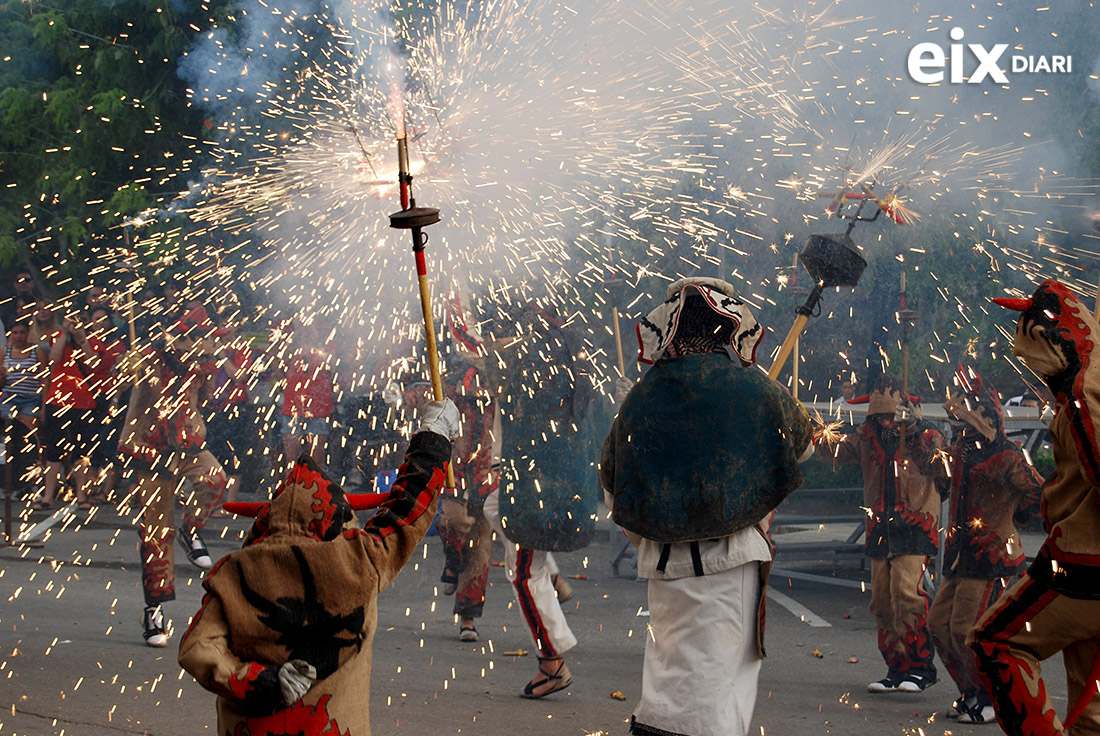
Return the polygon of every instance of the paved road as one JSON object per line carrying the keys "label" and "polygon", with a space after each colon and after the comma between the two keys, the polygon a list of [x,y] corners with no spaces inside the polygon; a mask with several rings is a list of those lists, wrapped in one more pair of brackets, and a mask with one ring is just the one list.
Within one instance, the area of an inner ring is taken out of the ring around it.
{"label": "paved road", "polygon": [[[437,577],[443,561],[438,541],[432,538],[381,599],[371,687],[372,726],[376,734],[468,734],[623,735],[638,693],[647,618],[645,584],[609,575],[606,535],[582,552],[558,556],[563,572],[588,576],[573,582],[577,596],[567,604],[568,619],[580,643],[568,656],[575,683],[567,692],[542,701],[525,701],[517,696],[538,665],[533,655],[518,658],[505,653],[532,647],[500,567],[493,567],[480,644],[459,643],[449,600],[438,593]],[[42,549],[0,549],[0,736],[104,736],[121,732],[169,736],[214,733],[214,699],[176,666],[174,646],[156,651],[143,645],[140,626],[141,601],[135,534],[129,522],[105,506],[89,520],[83,517],[52,529]],[[769,655],[763,667],[753,732],[766,736],[821,734],[961,734],[969,729],[941,718],[955,694],[945,681],[921,694],[868,695],[865,684],[884,675],[867,606],[869,594],[858,588],[863,574],[856,561],[843,562],[836,571],[823,564],[777,561],[798,576],[773,575],[767,634]],[[178,637],[202,597],[198,571],[185,563],[177,567],[178,600],[166,607]],[[237,519],[218,519],[208,541],[215,556],[233,551],[246,523]],[[1060,661],[1047,667],[1057,708],[1065,709],[1065,686]],[[827,584],[802,578],[805,574],[842,577],[851,584]],[[615,690],[626,694],[625,702],[609,697]]]}

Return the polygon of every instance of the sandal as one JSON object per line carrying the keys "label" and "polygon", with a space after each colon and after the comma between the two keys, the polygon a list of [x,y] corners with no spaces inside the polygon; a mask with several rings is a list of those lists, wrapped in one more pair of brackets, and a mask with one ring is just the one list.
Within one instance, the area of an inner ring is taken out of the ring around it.
{"label": "sandal", "polygon": [[40,500],[31,504],[30,509],[37,511],[48,511],[52,509],[53,503]]}
{"label": "sandal", "polygon": [[457,590],[458,576],[449,569],[445,567],[439,581],[443,583],[442,590],[443,594],[447,596],[454,595]]}
{"label": "sandal", "polygon": [[[567,688],[572,682],[572,675],[567,669],[564,675],[560,674],[565,666],[564,658],[543,658],[539,657],[539,673],[547,676],[543,679],[530,682],[525,687],[521,697],[528,699],[538,699]],[[546,672],[542,667],[545,662],[555,661],[559,662],[554,674]],[[551,689],[536,694],[535,690],[553,681],[557,681]]]}
{"label": "sandal", "polygon": [[550,577],[560,604],[572,599],[574,594],[572,587],[568,582],[561,578],[560,574],[556,574]]}
{"label": "sandal", "polygon": [[88,511],[92,510],[96,504],[89,500],[85,500],[78,503],[78,509]]}

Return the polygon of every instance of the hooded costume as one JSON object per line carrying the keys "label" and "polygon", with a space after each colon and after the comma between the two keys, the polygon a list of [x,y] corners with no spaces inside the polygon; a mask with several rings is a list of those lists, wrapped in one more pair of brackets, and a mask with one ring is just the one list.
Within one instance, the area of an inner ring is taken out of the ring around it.
{"label": "hooded costume", "polygon": [[863,472],[866,519],[866,553],[872,560],[872,592],[870,608],[878,627],[878,645],[889,671],[886,678],[868,686],[870,691],[921,690],[935,682],[934,648],[928,625],[928,598],[921,585],[927,556],[938,551],[938,526],[941,497],[936,480],[946,492],[946,474],[943,436],[929,423],[921,419],[906,428],[904,447],[899,426],[883,426],[878,417],[893,419],[902,400],[901,381],[885,373],[870,396],[851,403],[868,402],[867,420],[853,433],[844,436],[834,447],[835,464],[860,463]]}
{"label": "hooded costume", "polygon": [[996,392],[976,371],[960,369],[955,378],[963,393],[947,400],[943,406],[957,426],[957,435],[951,447],[951,491],[943,563],[943,576],[928,616],[934,641],[946,669],[962,694],[954,709],[969,722],[984,722],[983,709],[991,703],[980,684],[976,660],[964,641],[975,623],[1005,588],[1005,580],[1014,578],[1024,567],[1024,553],[1015,524],[1028,522],[1038,511],[1041,479],[1025,458],[1019,447],[1005,436],[1000,400]]}
{"label": "hooded costume", "polygon": [[[289,734],[347,736],[370,736],[369,710],[372,642],[377,624],[377,595],[391,583],[411,555],[432,521],[451,445],[444,436],[423,431],[414,436],[387,499],[363,529],[356,528],[355,516],[343,492],[304,454],[267,504],[261,507],[240,551],[222,558],[206,576],[204,601],[180,643],[179,664],[207,689],[217,694],[218,736],[283,736]],[[286,662],[305,662],[316,670],[316,680],[302,698],[287,706],[280,691],[278,671]]]}
{"label": "hooded costume", "polygon": [[[201,411],[205,391],[216,370],[212,362],[193,361],[185,365],[164,346],[148,349],[136,363],[134,384],[119,441],[119,451],[127,457],[127,464],[134,472],[142,515],[139,530],[141,541],[142,582],[147,607],[175,599],[174,558],[176,488],[181,476],[191,481],[193,490],[185,500],[182,527],[190,534],[204,529],[225,490],[229,478],[205,445],[206,430]],[[185,336],[201,340],[214,329],[202,307],[195,309],[168,329],[171,338]]]}
{"label": "hooded costume", "polygon": [[[1100,364],[1091,360],[1100,326],[1082,302],[1059,281],[1044,280],[1030,299],[999,299],[994,301],[1020,313],[1012,352],[1043,377],[1055,398],[1055,411],[1049,429],[1053,441],[1055,470],[1042,487],[1041,512],[1047,537],[1032,566],[981,619],[967,641],[977,655],[982,681],[991,696],[999,723],[1006,734],[1100,734],[1100,698],[1096,697],[1100,668],[1100,492],[1100,450],[1095,429],[1100,423]],[[1067,675],[1069,711],[1063,722],[1055,712],[1041,675],[1040,661],[1061,651]]]}
{"label": "hooded costume", "polygon": [[666,300],[639,323],[640,362],[655,364],[627,394],[603,446],[599,473],[611,515],[638,547],[638,575],[648,579],[651,635],[647,637],[641,699],[632,716],[631,733],[646,736],[726,736],[747,734],[753,711],[763,647],[764,590],[771,559],[770,543],[757,523],[802,483],[797,463],[812,454],[810,421],[802,405],[752,364],[763,330],[729,284],[715,279],[686,279],[670,285]]}
{"label": "hooded costume", "polygon": [[589,448],[592,443],[586,415],[595,395],[590,377],[585,373],[584,345],[578,333],[532,303],[524,306],[514,321],[520,333],[490,356],[492,384],[497,387],[496,403],[502,419],[500,497],[501,524],[506,538],[526,549],[545,551],[571,551],[585,547],[595,533],[596,505],[596,472]]}
{"label": "hooded costume", "polygon": [[[578,333],[533,304],[525,305],[513,321],[518,333],[490,355],[490,377],[501,428],[501,463],[498,487],[490,489],[483,507],[484,515],[503,542],[506,574],[512,585],[518,606],[541,660],[556,660],[578,643],[562,612],[553,581],[558,571],[552,552],[577,550],[588,544],[596,529],[595,470],[586,412],[594,396],[591,379],[585,372],[584,347]],[[555,689],[564,689],[572,679],[557,680]]]}

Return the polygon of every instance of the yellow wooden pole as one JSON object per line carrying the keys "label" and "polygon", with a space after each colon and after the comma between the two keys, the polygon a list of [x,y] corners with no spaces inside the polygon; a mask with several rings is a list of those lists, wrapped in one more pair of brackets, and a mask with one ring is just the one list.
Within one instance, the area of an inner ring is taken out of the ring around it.
{"label": "yellow wooden pole", "polygon": [[781,347],[779,352],[768,373],[769,379],[776,380],[781,372],[786,361],[794,348],[795,344],[808,321],[809,316],[804,314],[799,314],[792,325]]}
{"label": "yellow wooden pole", "polygon": [[621,338],[619,324],[619,314],[616,307],[613,306],[613,327],[617,353],[618,365],[620,371],[620,375],[625,377],[625,368]]}

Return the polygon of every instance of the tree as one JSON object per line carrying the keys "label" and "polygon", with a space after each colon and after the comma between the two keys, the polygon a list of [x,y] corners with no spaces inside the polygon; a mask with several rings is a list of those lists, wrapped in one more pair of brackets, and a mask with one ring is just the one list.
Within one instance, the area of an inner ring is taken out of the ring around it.
{"label": "tree", "polygon": [[60,0],[51,4],[13,0],[0,5],[0,42],[6,53],[0,68],[0,183],[6,195],[0,208],[0,267],[21,263],[34,267],[55,282],[78,273],[89,273],[111,248],[123,245],[119,223],[147,209],[161,207],[187,188],[183,177],[203,150],[209,125],[201,112],[189,105],[186,87],[177,75],[177,60],[192,41],[194,29],[224,20],[226,6],[211,3],[189,11],[184,4],[159,0],[104,3],[94,0]]}

